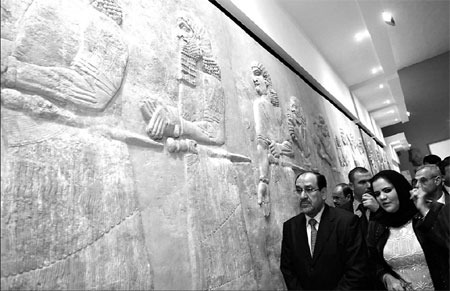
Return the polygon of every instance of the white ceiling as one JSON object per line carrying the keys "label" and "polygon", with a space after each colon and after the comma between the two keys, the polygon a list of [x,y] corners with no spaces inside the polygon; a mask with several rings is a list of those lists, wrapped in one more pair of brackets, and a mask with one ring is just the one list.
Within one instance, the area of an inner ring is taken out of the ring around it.
{"label": "white ceiling", "polygon": [[[400,122],[408,122],[407,110],[397,71],[403,68],[449,51],[450,35],[449,17],[450,9],[450,0],[275,0],[284,11],[298,24],[298,28],[307,36],[350,89],[366,108],[381,128]],[[391,26],[383,22],[381,15],[382,11],[391,11],[397,25]],[[365,30],[369,31],[369,37],[358,42],[354,38],[355,34]],[[381,71],[375,74],[371,72],[372,68],[380,67]]]}

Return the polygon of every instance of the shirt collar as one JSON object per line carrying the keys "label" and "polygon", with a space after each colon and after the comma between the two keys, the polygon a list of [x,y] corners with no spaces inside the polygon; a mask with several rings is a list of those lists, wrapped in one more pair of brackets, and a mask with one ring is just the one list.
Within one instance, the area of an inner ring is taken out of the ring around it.
{"label": "shirt collar", "polygon": [[361,203],[362,202],[360,202],[355,199],[353,201],[353,212],[355,213],[358,209],[358,208]]}
{"label": "shirt collar", "polygon": [[[317,225],[320,224],[321,217],[325,208],[325,203],[322,208],[313,218],[317,221]],[[310,219],[313,219],[307,215],[305,215],[306,219],[306,222],[308,226],[308,224]]]}
{"label": "shirt collar", "polygon": [[447,193],[450,193],[450,186],[444,185],[445,189],[446,189]]}
{"label": "shirt collar", "polygon": [[436,201],[442,204],[445,204],[445,195],[442,191],[442,196],[441,194],[440,198]]}

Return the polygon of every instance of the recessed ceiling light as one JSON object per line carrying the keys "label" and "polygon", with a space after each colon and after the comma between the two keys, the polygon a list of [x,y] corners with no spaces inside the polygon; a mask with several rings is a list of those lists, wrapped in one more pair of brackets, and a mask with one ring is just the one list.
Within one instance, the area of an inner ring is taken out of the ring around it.
{"label": "recessed ceiling light", "polygon": [[382,13],[382,17],[384,22],[389,25],[394,26],[395,26],[395,21],[391,13],[387,11],[386,11]]}
{"label": "recessed ceiling light", "polygon": [[363,40],[364,39],[368,38],[370,35],[368,31],[366,30],[359,32],[354,35],[354,37],[355,41],[359,42]]}
{"label": "recessed ceiling light", "polygon": [[372,74],[376,74],[381,71],[382,71],[382,69],[379,65],[379,67],[375,67],[371,69]]}
{"label": "recessed ceiling light", "polygon": [[382,85],[381,83],[379,86],[380,89],[383,89],[384,87],[383,83]]}

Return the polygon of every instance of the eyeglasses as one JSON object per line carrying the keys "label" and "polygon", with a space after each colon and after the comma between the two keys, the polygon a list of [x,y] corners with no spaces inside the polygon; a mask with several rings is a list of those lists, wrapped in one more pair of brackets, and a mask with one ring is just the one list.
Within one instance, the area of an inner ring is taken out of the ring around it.
{"label": "eyeglasses", "polygon": [[422,185],[435,178],[439,176],[433,176],[429,178],[424,177],[420,177],[422,178],[417,179],[417,184],[414,186],[418,186],[416,185],[420,184]]}
{"label": "eyeglasses", "polygon": [[310,194],[314,192],[320,190],[317,188],[311,188],[313,187],[304,188],[304,189],[300,187],[296,187],[296,191],[299,195],[303,192],[307,193],[305,194]]}

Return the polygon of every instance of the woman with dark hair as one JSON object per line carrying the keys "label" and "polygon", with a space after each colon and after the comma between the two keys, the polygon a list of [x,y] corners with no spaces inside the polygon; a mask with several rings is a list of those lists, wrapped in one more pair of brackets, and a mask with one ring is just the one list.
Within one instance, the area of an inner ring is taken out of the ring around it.
{"label": "woman with dark hair", "polygon": [[381,209],[370,223],[368,233],[368,245],[371,262],[375,264],[376,276],[383,282],[384,286],[387,290],[432,290],[434,287],[422,247],[413,227],[413,218],[418,212],[413,202],[410,198],[409,190],[413,189],[405,177],[396,171],[388,170],[384,170],[375,175],[371,180],[373,193],[380,205]]}

